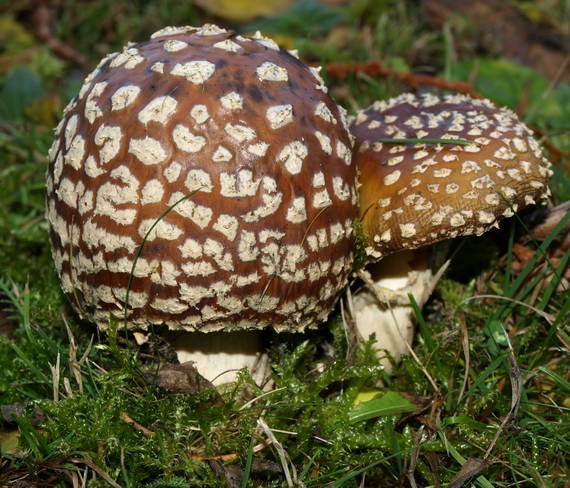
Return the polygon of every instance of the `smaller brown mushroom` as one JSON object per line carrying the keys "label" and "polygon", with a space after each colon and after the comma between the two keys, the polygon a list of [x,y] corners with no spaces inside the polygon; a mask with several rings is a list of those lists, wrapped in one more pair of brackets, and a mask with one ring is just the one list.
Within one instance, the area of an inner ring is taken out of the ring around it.
{"label": "smaller brown mushroom", "polygon": [[[444,239],[475,234],[480,235],[498,224],[501,219],[548,196],[547,180],[552,173],[530,129],[523,124],[511,110],[497,107],[488,100],[478,100],[458,95],[445,96],[404,94],[386,101],[378,102],[357,114],[350,129],[356,138],[355,155],[360,174],[360,198],[362,227],[367,240],[367,253],[373,259],[382,260],[361,273],[367,286],[353,297],[357,327],[365,338],[375,331],[378,349],[388,349],[395,358],[407,350],[413,334],[413,311],[407,296],[411,293],[420,307],[426,302],[440,275],[432,272],[427,255],[409,251],[431,245]],[[445,139],[465,142],[443,143]]]}

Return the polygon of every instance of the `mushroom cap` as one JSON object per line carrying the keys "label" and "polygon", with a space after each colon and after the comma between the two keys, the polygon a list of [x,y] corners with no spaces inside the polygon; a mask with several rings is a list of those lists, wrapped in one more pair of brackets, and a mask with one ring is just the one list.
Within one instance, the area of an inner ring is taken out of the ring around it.
{"label": "mushroom cap", "polygon": [[[359,112],[352,121],[351,130],[356,139],[354,155],[360,174],[360,215],[363,231],[368,240],[367,253],[376,258],[404,249],[417,248],[460,235],[482,234],[497,224],[499,220],[548,195],[547,181],[552,172],[529,128],[524,125],[511,110],[496,107],[492,102],[459,95],[444,96],[404,94],[386,101],[376,102],[370,107]],[[474,141],[468,145],[421,142],[379,142],[380,139],[460,139]]]}
{"label": "mushroom cap", "polygon": [[169,27],[154,34],[148,42],[127,45],[122,52],[108,55],[87,78],[77,98],[67,106],[49,153],[47,210],[54,260],[64,291],[80,314],[105,328],[111,315],[122,316],[133,261],[140,248],[129,290],[128,327],[142,330],[155,323],[174,329],[211,330],[273,327],[278,330],[302,330],[325,320],[349,277],[353,256],[352,222],[357,216],[356,166],[351,162],[352,141],[342,111],[328,95],[316,69],[310,68],[263,36],[244,37],[210,24],[202,27]]}

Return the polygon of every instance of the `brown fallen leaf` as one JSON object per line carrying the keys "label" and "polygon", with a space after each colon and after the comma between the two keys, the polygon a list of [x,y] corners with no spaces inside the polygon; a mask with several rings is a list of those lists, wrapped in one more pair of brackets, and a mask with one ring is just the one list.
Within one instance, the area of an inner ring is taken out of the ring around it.
{"label": "brown fallen leaf", "polygon": [[146,372],[147,379],[165,390],[175,393],[192,393],[215,387],[210,382],[200,375],[192,362],[188,362],[181,364],[168,364],[161,367],[158,371]]}
{"label": "brown fallen leaf", "polygon": [[463,486],[468,480],[478,475],[484,471],[489,466],[489,462],[481,459],[475,458],[470,458],[464,463],[459,472],[451,481],[448,485],[448,488],[459,488]]}
{"label": "brown fallen leaf", "polygon": [[206,407],[223,406],[224,402],[221,396],[217,391],[212,383],[205,379],[197,370],[192,362],[187,362],[182,364],[167,364],[156,371],[147,371],[145,374],[147,381],[173,393],[177,393],[190,394],[206,390],[210,390],[211,394],[208,400],[205,404]]}
{"label": "brown fallen leaf", "polygon": [[513,246],[513,254],[516,259],[513,262],[513,270],[520,271],[526,264],[534,255],[535,251],[517,242]]}
{"label": "brown fallen leaf", "polygon": [[[537,251],[528,244],[531,239],[541,241],[547,238],[566,215],[570,214],[570,200],[552,208],[540,207],[524,217],[525,225],[530,229],[530,235],[524,235],[513,247],[512,271],[516,273],[520,272],[535,255]],[[547,250],[545,255],[539,257],[531,274],[530,279],[543,270],[548,270],[545,279],[551,279],[554,270],[558,268],[560,261],[570,249],[570,221],[567,221],[565,226],[559,233],[554,241]],[[565,269],[560,271],[560,275],[556,277],[560,282],[557,289],[561,291],[567,289],[570,281],[570,265],[566,265]]]}
{"label": "brown fallen leaf", "polygon": [[[226,487],[232,487],[239,488],[241,485],[243,477],[243,466],[236,464],[225,464],[220,460],[209,460],[208,463],[219,478],[226,481]],[[272,461],[263,459],[256,456],[252,459],[251,473],[254,474],[267,472],[274,473],[282,473],[283,471],[280,465]]]}
{"label": "brown fallen leaf", "polygon": [[207,462],[218,478],[225,481],[227,488],[240,488],[243,476],[243,470],[241,466],[234,464],[223,464],[222,462],[212,460]]}
{"label": "brown fallen leaf", "polygon": [[[23,416],[26,406],[25,404],[13,404],[11,405],[0,405],[0,418],[6,422],[11,424],[15,424],[17,417]],[[43,412],[40,408],[35,406],[30,420],[33,427],[37,427],[47,421]]]}
{"label": "brown fallen leaf", "polygon": [[410,418],[417,417],[420,422],[425,423],[419,418],[425,419],[424,414],[429,409],[433,409],[434,405],[441,406],[441,402],[436,399],[425,397],[419,395],[414,392],[400,392],[399,394],[406,398],[406,399],[416,407],[416,410],[407,414],[403,415],[398,424],[401,425],[407,422]]}
{"label": "brown fallen leaf", "polygon": [[[570,212],[570,200],[552,208],[537,208],[533,214],[529,215],[528,219],[532,225],[532,234],[534,238],[541,240],[545,239],[554,229],[559,222]],[[570,233],[570,221],[568,221],[556,239],[565,243]]]}

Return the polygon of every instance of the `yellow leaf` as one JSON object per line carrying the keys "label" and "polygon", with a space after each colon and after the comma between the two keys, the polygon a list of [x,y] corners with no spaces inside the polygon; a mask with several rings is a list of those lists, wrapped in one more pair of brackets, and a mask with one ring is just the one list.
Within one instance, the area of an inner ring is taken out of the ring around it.
{"label": "yellow leaf", "polygon": [[356,397],[353,403],[353,406],[357,406],[359,404],[373,399],[381,393],[380,390],[364,390],[360,392],[359,392]]}
{"label": "yellow leaf", "polygon": [[252,20],[258,17],[267,16],[277,13],[285,9],[291,4],[293,0],[204,0],[196,0],[197,4],[209,13],[228,21],[235,22],[244,22]]}
{"label": "yellow leaf", "polygon": [[19,435],[18,429],[10,432],[0,433],[0,455],[10,454],[14,454],[18,451]]}

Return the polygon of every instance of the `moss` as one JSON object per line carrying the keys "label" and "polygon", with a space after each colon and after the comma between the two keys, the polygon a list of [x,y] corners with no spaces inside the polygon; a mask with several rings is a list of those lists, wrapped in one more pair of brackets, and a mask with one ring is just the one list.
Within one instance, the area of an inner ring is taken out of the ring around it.
{"label": "moss", "polygon": [[[347,339],[342,318],[336,313],[328,323],[302,337],[289,337],[271,349],[274,389],[269,393],[260,390],[245,371],[236,384],[219,392],[222,399],[211,390],[175,394],[158,388],[142,374],[166,362],[161,348],[145,346],[138,350],[130,337],[117,329],[101,336],[73,315],[61,294],[51,260],[43,214],[45,157],[52,135],[47,119],[31,114],[27,107],[19,107],[17,120],[2,119],[0,145],[0,405],[26,404],[25,414],[16,423],[3,421],[0,430],[20,431],[18,453],[3,455],[0,486],[22,477],[35,484],[63,486],[62,476],[85,476],[88,488],[108,486],[101,473],[123,486],[160,487],[228,486],[227,476],[243,474],[251,446],[255,446],[248,486],[282,486],[286,484],[277,446],[257,424],[261,417],[284,450],[290,472],[304,486],[400,486],[412,474],[418,487],[449,483],[461,468],[460,459],[480,458],[490,445],[493,462],[475,483],[481,486],[561,486],[570,474],[568,460],[570,430],[566,351],[570,297],[567,291],[545,295],[551,284],[541,271],[510,296],[508,290],[515,278],[507,267],[509,235],[495,234],[492,239],[466,243],[423,313],[426,326],[416,337],[413,347],[417,358],[406,356],[388,372],[380,365],[370,341],[354,349]],[[313,47],[324,43],[326,57],[340,50],[351,59],[393,59],[416,70],[431,60],[438,69],[444,47],[439,34],[420,23],[415,3],[364,1],[344,11],[344,22],[330,29],[349,29],[346,49],[334,44],[345,35],[339,31],[310,40]],[[142,39],[155,28],[180,23],[180,17],[199,24],[203,19],[194,7],[170,2],[115,5],[107,0],[96,0],[87,7],[70,3],[53,31],[88,55],[92,65],[101,54],[129,39]],[[356,76],[343,81],[331,80],[331,93],[352,110],[406,89],[394,80]],[[394,391],[414,400],[418,410],[408,414],[378,416],[352,423],[349,416],[360,393],[372,391],[382,394]],[[44,92],[39,95],[64,100],[77,88],[77,74],[68,67],[36,72],[41,80],[21,78]],[[503,331],[508,331],[522,381],[519,415],[499,433],[500,421],[511,409],[513,370]],[[366,264],[365,242],[359,222],[355,222],[355,270]],[[567,171],[556,171],[555,198],[564,198],[570,187]],[[472,298],[477,294],[500,294],[503,298]],[[510,298],[529,303],[535,309],[508,302]],[[475,56],[459,46],[466,63]],[[212,457],[227,455],[213,470]],[[66,322],[78,349],[71,348]],[[46,420],[36,418],[39,405]]]}
{"label": "moss", "polygon": [[353,266],[354,270],[358,270],[364,267],[370,260],[370,259],[366,252],[366,247],[368,246],[367,241],[362,229],[362,222],[356,219],[353,223],[353,227],[355,239],[354,263]]}

